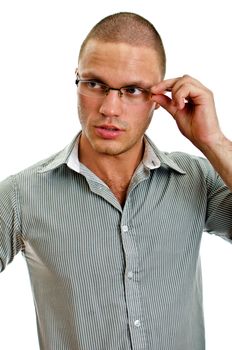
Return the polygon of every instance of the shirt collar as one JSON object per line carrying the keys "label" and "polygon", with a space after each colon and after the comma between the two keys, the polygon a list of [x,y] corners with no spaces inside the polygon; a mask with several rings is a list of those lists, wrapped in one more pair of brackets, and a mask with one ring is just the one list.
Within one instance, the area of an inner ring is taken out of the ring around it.
{"label": "shirt collar", "polygon": [[148,147],[151,151],[153,154],[153,161],[156,159],[154,158],[158,159],[159,163],[159,166],[154,167],[156,168],[165,164],[167,166],[172,169],[181,174],[186,174],[186,172],[172,159],[171,154],[165,152],[161,152],[155,145],[148,136],[145,135],[145,139],[148,145]]}
{"label": "shirt collar", "polygon": [[58,153],[54,154],[53,156],[42,162],[41,166],[40,166],[38,171],[39,173],[43,173],[48,172],[57,168],[63,165],[68,163],[68,160],[70,156],[76,148],[76,143],[80,135],[80,133],[72,140],[73,141],[62,150]]}
{"label": "shirt collar", "polygon": [[[42,173],[50,171],[59,167],[65,164],[71,169],[80,174],[80,164],[78,156],[78,148],[81,131],[72,141],[69,145],[65,147],[62,151],[54,155],[53,157],[49,158],[47,162],[43,162],[43,166],[37,171]],[[153,143],[149,138],[149,137],[145,135],[145,147],[144,154],[142,162],[143,162],[144,166],[151,170],[158,168],[164,164],[174,170],[181,174],[185,174],[186,172],[178,166],[176,162],[166,153],[160,151]]]}

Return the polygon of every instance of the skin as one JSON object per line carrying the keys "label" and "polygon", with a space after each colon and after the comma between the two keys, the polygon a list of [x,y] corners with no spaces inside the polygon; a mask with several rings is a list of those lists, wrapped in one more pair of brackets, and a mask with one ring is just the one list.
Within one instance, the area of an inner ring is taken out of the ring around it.
{"label": "skin", "polygon": [[[142,158],[143,154],[143,136],[151,121],[154,109],[158,108],[158,104],[154,101],[150,100],[149,102],[137,105],[130,105],[123,103],[117,91],[112,91],[102,100],[96,99],[78,94],[78,109],[82,130],[79,149],[79,157],[82,162],[109,186],[121,204],[124,202],[127,188],[135,170]],[[106,84],[115,88],[131,85],[135,85],[144,88],[151,87],[161,81],[161,75],[156,52],[152,49],[145,47],[141,50],[141,47],[135,47],[125,44],[104,43],[97,41],[90,41],[87,45],[79,61],[78,74],[83,79],[99,79]],[[99,133],[97,128],[103,126],[115,126],[121,130],[120,134],[116,138],[110,139],[103,137]]]}
{"label": "skin", "polygon": [[[232,143],[223,134],[219,125],[212,92],[197,80],[187,75],[173,79],[163,80],[156,51],[147,47],[135,47],[122,43],[104,43],[92,40],[87,45],[79,61],[78,74],[83,79],[99,79],[106,84],[112,87],[117,88],[134,84],[141,87],[151,87],[152,98],[150,102],[140,105],[127,105],[122,102],[117,91],[112,91],[101,101],[82,95],[78,95],[78,109],[82,130],[79,151],[80,161],[83,163],[107,184],[122,205],[125,201],[127,189],[134,172],[143,157],[143,136],[150,123],[154,110],[160,106],[165,109],[173,116],[181,133],[203,152],[227,185],[232,189]],[[98,131],[102,125],[116,126],[121,130],[120,135],[112,139],[104,138]],[[171,98],[165,95],[167,90],[171,91]]]}
{"label": "skin", "polygon": [[[226,138],[220,128],[214,102],[213,93],[201,83],[197,80],[185,74],[183,77],[165,80],[161,82],[152,88],[153,96],[153,100],[157,102],[173,116],[181,133],[193,143],[206,157],[224,181],[227,186],[232,190],[232,142]],[[172,90],[172,97],[164,96],[167,90]]]}

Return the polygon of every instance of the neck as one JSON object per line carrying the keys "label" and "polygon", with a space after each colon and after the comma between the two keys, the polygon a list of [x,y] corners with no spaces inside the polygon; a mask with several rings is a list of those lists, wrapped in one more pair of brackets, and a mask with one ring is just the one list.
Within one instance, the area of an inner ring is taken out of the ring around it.
{"label": "neck", "polygon": [[[143,140],[137,145],[132,149],[118,155],[111,155],[97,152],[90,144],[87,139],[87,138],[82,135],[80,139],[79,148],[79,156],[80,162],[84,164],[87,167],[103,181],[104,181],[116,196],[121,203],[125,198],[126,192],[132,177],[136,169],[141,161],[143,156],[144,148]],[[121,196],[120,198],[119,192],[121,192]]]}

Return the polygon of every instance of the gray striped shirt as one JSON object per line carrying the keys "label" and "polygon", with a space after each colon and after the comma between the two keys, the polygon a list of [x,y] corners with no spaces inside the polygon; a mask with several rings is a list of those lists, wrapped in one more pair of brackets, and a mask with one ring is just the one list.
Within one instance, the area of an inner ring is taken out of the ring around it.
{"label": "gray striped shirt", "polygon": [[143,160],[132,178],[124,207],[121,206],[105,183],[77,160],[77,138],[61,152],[5,180],[0,183],[0,270],[1,272],[20,250],[25,257],[30,276],[35,305],[40,346],[41,350],[106,350],[111,349],[130,350],[201,350],[205,349],[201,275],[199,251],[202,234],[204,230],[230,240],[232,235],[232,195],[207,160],[179,152],[167,154],[159,151],[146,136],[146,146]]}

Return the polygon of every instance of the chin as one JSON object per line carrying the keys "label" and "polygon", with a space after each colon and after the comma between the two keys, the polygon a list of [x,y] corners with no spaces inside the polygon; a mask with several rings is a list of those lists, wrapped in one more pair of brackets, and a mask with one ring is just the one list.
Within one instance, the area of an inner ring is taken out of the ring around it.
{"label": "chin", "polygon": [[127,149],[126,148],[119,145],[113,144],[101,144],[97,143],[93,145],[92,146],[95,152],[103,155],[116,156],[121,154],[125,152],[126,152]]}
{"label": "chin", "polygon": [[123,151],[113,147],[96,147],[95,150],[98,153],[104,155],[112,156],[116,156],[121,154],[125,152]]}

